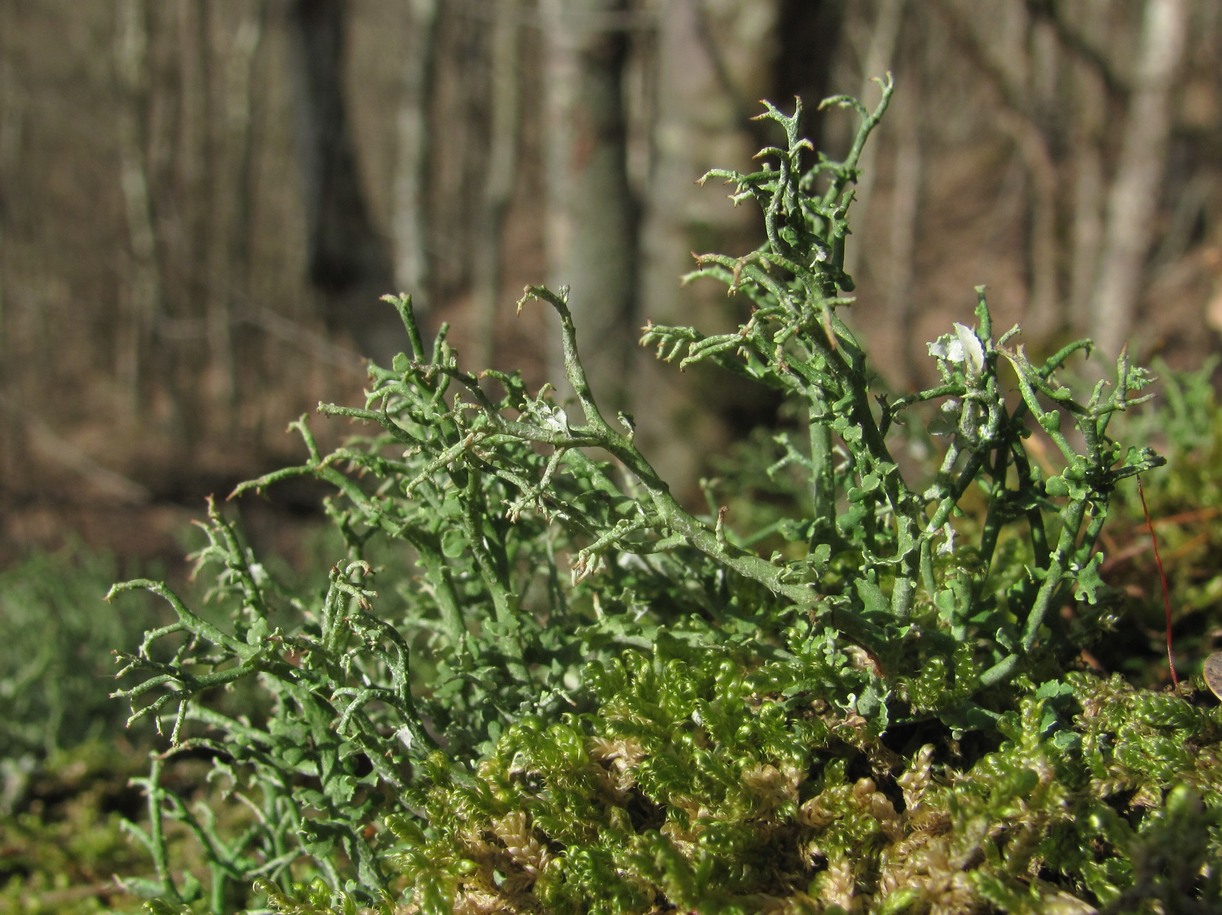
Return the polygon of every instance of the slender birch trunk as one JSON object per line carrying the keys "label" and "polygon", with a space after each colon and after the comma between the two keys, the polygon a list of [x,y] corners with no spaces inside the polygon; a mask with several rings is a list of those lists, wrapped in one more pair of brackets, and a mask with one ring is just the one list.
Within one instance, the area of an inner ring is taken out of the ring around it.
{"label": "slender birch trunk", "polygon": [[397,290],[410,293],[417,308],[424,309],[430,305],[430,279],[427,222],[427,183],[429,166],[430,124],[437,63],[436,51],[439,16],[439,0],[410,0],[411,17],[403,61],[403,91],[396,120],[397,156],[392,192],[392,229],[394,252],[394,276]]}
{"label": "slender birch trunk", "polygon": [[1134,89],[1128,108],[1119,165],[1108,196],[1103,247],[1093,298],[1091,335],[1105,354],[1116,355],[1130,334],[1143,290],[1144,266],[1153,236],[1153,216],[1159,203],[1166,164],[1171,122],[1171,93],[1186,41],[1188,3],[1183,0],[1147,0],[1136,64]]}

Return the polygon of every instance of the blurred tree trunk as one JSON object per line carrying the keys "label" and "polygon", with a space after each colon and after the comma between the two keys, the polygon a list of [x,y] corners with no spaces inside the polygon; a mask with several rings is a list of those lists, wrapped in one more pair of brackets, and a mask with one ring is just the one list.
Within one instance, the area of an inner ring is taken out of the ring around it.
{"label": "blurred tree trunk", "polygon": [[234,192],[228,216],[225,252],[227,266],[224,298],[227,308],[227,331],[215,326],[212,331],[214,347],[228,346],[228,355],[221,355],[221,370],[227,377],[221,392],[228,394],[229,419],[232,423],[237,421],[239,366],[247,367],[255,361],[245,347],[244,334],[233,334],[234,318],[251,312],[253,272],[252,255],[255,241],[254,206],[257,196],[255,173],[259,130],[263,120],[257,106],[256,64],[260,58],[269,12],[267,0],[243,5],[243,17],[232,37],[225,65],[224,99],[226,145],[232,170]]}
{"label": "blurred tree trunk", "polygon": [[[27,106],[24,87],[19,82],[17,68],[10,54],[0,52],[0,495],[6,490],[5,482],[16,478],[18,470],[25,461],[25,451],[22,415],[16,408],[23,401],[25,373],[13,371],[18,351],[15,339],[16,313],[10,303],[8,274],[10,267],[6,237],[9,220],[16,216],[17,201],[10,195],[21,169],[21,136],[26,123]],[[0,4],[0,31],[10,34],[19,26],[18,3]]]}
{"label": "blurred tree trunk", "polygon": [[138,412],[143,400],[144,362],[161,302],[163,284],[158,262],[149,180],[147,116],[150,90],[148,68],[149,29],[147,0],[121,0],[116,9],[115,71],[120,94],[118,129],[120,179],[128,240],[127,263],[122,275],[127,282],[121,290],[121,316],[118,322],[116,363],[133,412]]}
{"label": "blurred tree trunk", "polygon": [[[1069,181],[1073,190],[1069,196],[1070,214],[1070,261],[1068,281],[1068,303],[1069,325],[1079,332],[1085,332],[1090,326],[1093,289],[1102,244],[1105,195],[1104,145],[1109,111],[1108,80],[1102,77],[1100,67],[1079,66],[1071,68],[1071,78],[1067,81],[1065,102],[1075,114],[1069,125]],[[1084,35],[1098,36],[1106,34],[1109,14],[1103,6],[1085,4],[1079,28]]]}
{"label": "blurred tree trunk", "polygon": [[424,116],[427,136],[422,136],[422,193],[426,197],[423,245],[428,257],[428,290],[439,309],[466,299],[472,288],[472,270],[481,222],[472,216],[483,210],[485,181],[491,139],[489,127],[491,35],[499,6],[482,1],[439,3],[435,31],[435,79]]}
{"label": "blurred tree trunk", "polygon": [[[11,207],[15,204],[8,190],[17,177],[22,131],[25,122],[23,92],[17,80],[16,66],[10,56],[0,51],[0,391],[2,391],[8,363],[8,339],[11,332],[7,320],[7,280],[4,259],[4,238]],[[17,3],[0,5],[0,29],[10,30],[18,27]]]}
{"label": "blurred tree trunk", "polygon": [[474,239],[474,314],[477,339],[476,364],[487,367],[494,364],[497,317],[500,301],[502,275],[503,231],[515,184],[521,124],[521,104],[519,0],[503,0],[496,8],[498,15],[491,25],[490,124],[490,145],[484,183],[481,229]]}
{"label": "blurred tree trunk", "polygon": [[394,272],[397,291],[411,293],[417,308],[424,310],[431,304],[427,222],[428,216],[427,176],[429,171],[430,126],[435,92],[439,14],[439,0],[410,0],[411,19],[403,65],[403,96],[399,104],[396,129],[397,155],[392,192],[392,229],[394,249]]}
{"label": "blurred tree trunk", "polygon": [[1187,5],[1185,0],[1147,0],[1135,66],[1133,92],[1128,108],[1119,163],[1108,196],[1103,246],[1094,293],[1091,334],[1104,353],[1115,357],[1130,333],[1142,291],[1144,269],[1154,229],[1154,215],[1161,200],[1162,178],[1166,168],[1171,119],[1171,90],[1182,59],[1187,29]]}
{"label": "blurred tree trunk", "polygon": [[[214,27],[215,6],[207,0],[195,0],[184,8],[180,44],[184,51],[183,108],[195,111],[194,148],[198,155],[193,194],[200,212],[194,215],[193,284],[202,300],[192,312],[203,320],[207,342],[208,363],[201,386],[198,376],[190,387],[198,398],[205,393],[210,406],[221,409],[231,421],[237,388],[233,327],[233,294],[235,261],[229,237],[236,229],[230,214],[236,209],[233,199],[212,192],[225,170],[231,138],[240,148],[244,134],[248,136],[249,112],[241,113],[248,99],[249,59],[254,50],[239,49],[248,31],[247,10],[241,12],[244,21],[232,32]],[[223,46],[223,39],[231,34],[234,53]],[[232,128],[235,122],[245,129],[234,138]],[[257,21],[259,4],[252,4]]]}
{"label": "blurred tree trunk", "polygon": [[[629,186],[627,163],[627,120],[623,91],[624,70],[629,48],[624,18],[629,12],[628,0],[541,0],[547,31],[547,123],[549,228],[546,239],[552,284],[570,286],[569,302],[583,345],[583,360],[592,385],[606,409],[626,407],[630,365],[635,349],[634,307],[637,277],[637,208]],[[558,339],[553,345],[552,376],[563,379]]]}
{"label": "blurred tree trunk", "polygon": [[1060,166],[1066,151],[1059,116],[1059,85],[1064,66],[1063,56],[1053,29],[1046,21],[1028,16],[1024,9],[1019,26],[1019,41],[1012,57],[1021,62],[1016,79],[1019,94],[1025,101],[1025,111],[1021,116],[1002,119],[1003,127],[1012,127],[1016,144],[1025,168],[1026,188],[1026,252],[1027,306],[1025,312],[1026,330],[1036,338],[1046,338],[1067,326],[1069,316],[1061,297],[1059,275],[1061,244],[1058,227]]}
{"label": "blurred tree trunk", "polygon": [[174,354],[164,365],[165,387],[171,394],[171,420],[177,445],[190,446],[206,435],[203,427],[214,401],[216,375],[209,371],[209,357],[217,358],[215,333],[224,333],[223,350],[228,353],[228,310],[223,294],[228,266],[219,243],[222,200],[210,190],[216,186],[218,147],[214,128],[215,100],[213,89],[213,41],[208,0],[178,0],[176,21],[176,61],[179,117],[172,179],[175,190],[170,199],[182,231],[175,233],[168,264],[178,280],[167,292],[167,305],[172,308],[173,321],[165,326],[170,333],[160,344]]}
{"label": "blurred tree trunk", "polygon": [[[800,97],[811,113],[822,99],[848,87],[833,90],[831,86],[833,68],[845,37],[845,19],[851,5],[844,0],[778,0],[776,14],[776,54],[774,84],[768,96],[786,110],[795,96]],[[803,132],[818,150],[826,149],[822,132],[826,122],[824,118],[810,116]],[[866,77],[883,75],[864,71]]]}
{"label": "blurred tree trunk", "polygon": [[343,91],[343,71],[347,17],[351,7],[343,0],[292,0],[288,14],[290,45],[290,87],[295,111],[302,188],[305,199],[309,281],[322,299],[323,312],[330,328],[348,333],[365,355],[380,361],[389,360],[401,347],[402,328],[394,309],[378,300],[381,295],[393,291],[393,272],[389,247],[373,226],[360,186],[355,147]]}

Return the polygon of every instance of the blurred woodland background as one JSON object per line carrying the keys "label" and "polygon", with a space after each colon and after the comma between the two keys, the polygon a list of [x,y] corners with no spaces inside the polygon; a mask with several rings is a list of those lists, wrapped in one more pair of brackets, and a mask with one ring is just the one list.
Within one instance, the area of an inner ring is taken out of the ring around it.
{"label": "blurred woodland background", "polygon": [[[1021,321],[1033,347],[1089,333],[1113,356],[1126,338],[1141,361],[1160,352],[1175,366],[1199,365],[1222,333],[1222,5],[1210,0],[238,0],[5,0],[0,5],[0,565],[77,530],[88,540],[137,555],[179,550],[168,531],[201,511],[202,497],[303,455],[285,424],[319,402],[359,399],[366,355],[385,360],[406,343],[396,313],[379,295],[410,291],[429,330],[447,320],[466,368],[521,369],[533,385],[550,378],[552,319],[541,307],[513,316],[524,283],[568,284],[597,393],[636,414],[648,454],[681,480],[699,472],[699,455],[768,414],[768,404],[713,377],[658,366],[634,341],[645,320],[732,327],[742,306],[711,283],[680,287],[694,251],[748,252],[761,231],[749,207],[731,207],[723,187],[694,183],[710,167],[746,168],[767,137],[751,119],[765,96],[786,109],[805,99],[808,137],[832,155],[842,155],[853,125],[847,112],[815,113],[816,102],[838,92],[878,101],[872,78],[892,71],[898,91],[865,157],[847,266],[859,285],[851,314],[885,378],[902,388],[927,372],[926,342],[971,317],[975,284],[988,284],[999,326]],[[316,421],[321,437],[340,438],[346,429]]]}

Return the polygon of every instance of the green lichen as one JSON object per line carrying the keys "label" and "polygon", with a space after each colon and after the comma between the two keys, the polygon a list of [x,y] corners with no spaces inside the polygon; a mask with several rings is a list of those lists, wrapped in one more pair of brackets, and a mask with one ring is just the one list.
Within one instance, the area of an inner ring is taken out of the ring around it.
{"label": "green lichen", "polygon": [[[880,391],[861,344],[840,315],[853,284],[842,263],[859,154],[892,95],[888,80],[874,112],[842,97],[861,125],[844,161],[812,156],[798,119],[766,106],[785,143],[762,151],[756,173],[714,172],[764,212],[766,242],[747,256],[700,255],[697,275],[720,279],[750,307],[737,333],[706,336],[694,328],[646,326],[642,340],[669,361],[713,363],[783,394],[785,424],[727,474],[735,493],[710,482],[707,514],[682,505],[635,444],[630,418],[606,419],[587,381],[565,290],[527,289],[558,317],[571,403],[506,373],[467,373],[442,334],[426,349],[406,296],[395,297],[411,346],[389,369],[374,366],[364,406],[322,408],[373,431],[326,455],[301,421],[308,459],[238,488],[261,492],[292,476],[311,476],[332,488],[328,514],[347,545],[322,593],[304,593],[274,579],[215,505],[198,560],[215,582],[207,618],[157,582],[128,583],[163,597],[175,616],[123,662],[133,720],[155,719],[170,742],[146,782],[151,824],[136,831],[154,855],[159,912],[204,906],[221,913],[252,883],[278,912],[922,912],[1199,910],[1219,902],[1219,708],[1193,685],[1160,695],[1079,671],[1083,650],[1116,622],[1117,593],[1105,584],[1101,539],[1114,492],[1163,459],[1113,438],[1112,420],[1141,401],[1150,376],[1121,356],[1104,380],[1078,391],[1068,366],[1091,349],[1079,341],[1034,364],[1018,343],[1018,328],[997,334],[982,290],[974,318],[929,345],[940,383],[902,398]],[[187,751],[209,753],[216,772],[253,814],[249,829],[231,835],[167,788],[165,774]],[[163,839],[162,820],[183,822],[205,845],[209,874],[188,878],[176,870]],[[241,687],[261,698],[238,711],[216,702]],[[933,460],[912,461],[914,443]]]}

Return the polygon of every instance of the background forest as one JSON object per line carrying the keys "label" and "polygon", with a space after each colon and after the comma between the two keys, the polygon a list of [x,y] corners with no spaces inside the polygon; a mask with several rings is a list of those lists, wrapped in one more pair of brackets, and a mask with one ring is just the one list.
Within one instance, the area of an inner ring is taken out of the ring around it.
{"label": "background forest", "polygon": [[[431,326],[449,320],[466,359],[545,377],[547,326],[538,314],[514,319],[511,305],[526,282],[570,283],[582,338],[600,342],[589,369],[626,404],[647,390],[652,404],[641,441],[664,468],[694,479],[696,449],[666,452],[659,429],[683,430],[679,440],[710,443],[767,417],[768,406],[706,386],[700,398],[719,403],[720,428],[689,411],[692,393],[710,381],[696,373],[683,392],[634,343],[643,322],[679,319],[733,326],[723,292],[712,284],[679,287],[693,250],[748,250],[759,236],[754,216],[693,181],[715,164],[746,168],[756,148],[758,98],[816,100],[838,91],[878,97],[870,78],[892,70],[897,87],[892,116],[865,157],[847,266],[859,283],[854,313],[892,384],[903,385],[924,369],[924,344],[971,305],[973,284],[987,282],[1000,327],[1018,320],[1036,341],[1089,332],[1110,353],[1130,337],[1140,359],[1162,351],[1177,365],[1197,365],[1222,331],[1222,10],[1195,0],[838,1],[740,0],[111,0],[7,0],[0,14],[0,562],[75,530],[118,551],[177,553],[167,532],[206,495],[274,465],[296,447],[285,421],[363,384],[363,354],[384,358],[404,345],[397,316],[377,296],[407,290]],[[832,113],[807,124],[817,145],[833,150],[849,141],[848,117]]]}
{"label": "background forest", "polygon": [[[642,440],[663,466],[694,480],[691,453],[662,454],[657,428],[684,429],[683,440],[714,441],[722,435],[634,342],[639,325],[702,313],[716,327],[727,300],[716,287],[678,287],[693,250],[748,250],[760,235],[751,214],[724,206],[722,189],[692,183],[713,164],[746,167],[759,142],[751,122],[760,98],[817,100],[841,91],[877,98],[869,79],[891,69],[897,80],[894,114],[866,156],[848,267],[859,283],[854,313],[892,384],[904,384],[927,362],[923,344],[969,307],[974,283],[988,282],[999,326],[1018,320],[1036,341],[1086,331],[1112,353],[1129,337],[1141,358],[1163,350],[1178,364],[1198,364],[1222,325],[1222,179],[1220,57],[1222,10],[1195,0],[962,1],[666,0],[111,0],[6,0],[0,15],[0,559],[8,560],[73,528],[125,551],[167,550],[165,505],[198,510],[200,497],[264,469],[295,448],[285,420],[363,384],[362,353],[384,357],[403,345],[401,328],[380,293],[410,291],[431,325],[451,320],[464,358],[544,377],[546,328],[537,314],[514,320],[511,305],[526,282],[569,283],[584,339],[601,341],[592,370],[631,402],[635,379],[654,405]],[[737,391],[702,391],[732,429],[766,416],[766,404],[736,402]],[[808,118],[822,148],[848,142],[848,118]]]}
{"label": "background forest", "polygon": [[[558,332],[544,307],[513,314],[524,284],[567,285],[586,370],[604,406],[636,414],[635,443],[689,502],[711,455],[777,415],[777,402],[698,364],[681,374],[636,345],[642,324],[694,324],[711,334],[735,331],[745,305],[708,278],[682,285],[694,252],[749,253],[764,235],[759,211],[726,203],[728,188],[696,181],[713,166],[752,172],[754,151],[777,140],[756,117],[765,97],[791,113],[795,95],[807,104],[802,133],[838,160],[855,140],[851,111],[814,112],[818,99],[845,92],[873,107],[885,72],[896,81],[888,115],[862,156],[845,269],[856,280],[855,303],[837,313],[861,333],[884,385],[905,389],[937,381],[928,343],[971,315],[977,284],[987,284],[996,328],[1022,322],[1024,343],[1037,362],[1077,336],[1093,336],[1107,364],[1125,345],[1164,376],[1159,423],[1132,428],[1181,459],[1151,502],[1167,541],[1179,636],[1194,669],[1217,644],[1217,415],[1207,378],[1222,335],[1222,7],[1208,0],[113,0],[5,0],[0,5],[0,614],[7,636],[0,650],[0,911],[93,911],[136,903],[116,893],[111,875],[148,873],[148,858],[119,823],[145,814],[139,781],[152,736],[144,721],[124,733],[121,704],[108,699],[113,650],[162,618],[146,603],[109,610],[97,600],[118,577],[161,574],[184,587],[187,521],[202,515],[205,496],[302,460],[301,438],[284,427],[320,402],[360,402],[368,356],[385,365],[408,343],[400,316],[380,295],[410,292],[426,340],[447,322],[464,367],[521,371],[529,389],[564,376]],[[1146,533],[1130,495],[1104,571],[1128,601],[1125,625],[1089,665],[1161,687],[1163,620]],[[295,561],[307,594],[334,559],[310,541],[324,488],[304,474],[236,507],[256,549]],[[355,427],[333,416],[312,426],[325,452]],[[208,790],[188,757],[182,791]]]}

